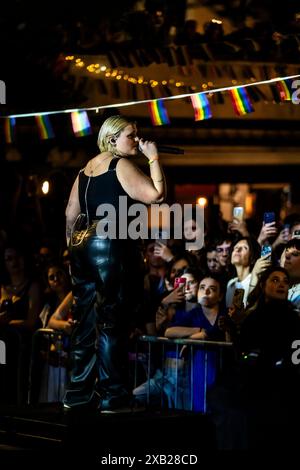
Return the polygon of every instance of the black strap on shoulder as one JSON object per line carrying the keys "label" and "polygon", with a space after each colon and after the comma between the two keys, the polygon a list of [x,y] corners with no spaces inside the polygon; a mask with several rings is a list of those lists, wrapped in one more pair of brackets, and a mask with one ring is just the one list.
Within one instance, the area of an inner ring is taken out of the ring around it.
{"label": "black strap on shoulder", "polygon": [[116,169],[117,164],[119,160],[119,158],[115,157],[110,161],[110,163],[108,169],[108,171],[115,171]]}

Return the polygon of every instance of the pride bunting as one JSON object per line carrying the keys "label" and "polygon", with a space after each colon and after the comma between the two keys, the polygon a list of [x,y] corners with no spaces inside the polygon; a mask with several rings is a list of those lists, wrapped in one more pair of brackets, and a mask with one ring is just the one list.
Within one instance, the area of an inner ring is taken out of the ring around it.
{"label": "pride bunting", "polygon": [[202,93],[203,94],[199,94],[191,95],[191,100],[194,110],[195,117],[195,121],[203,120],[208,119],[212,117],[212,114],[210,104],[206,94]]}
{"label": "pride bunting", "polygon": [[288,80],[283,80],[276,83],[277,89],[279,93],[280,99],[282,101],[291,101],[291,94]]}
{"label": "pride bunting", "polygon": [[[251,84],[252,89],[245,86],[232,87],[232,89],[225,88],[214,90],[210,90],[212,97],[212,102],[217,101],[223,103],[225,91],[229,93],[234,110],[237,115],[241,116],[254,111],[251,100],[258,103],[262,100],[268,102],[269,98],[268,93],[263,93],[257,86],[257,84]],[[41,139],[50,139],[55,137],[53,129],[49,118],[49,114],[57,114],[62,112],[49,111],[49,113],[40,115],[32,113],[8,116],[3,116],[4,128],[4,135],[6,143],[10,144],[15,141],[16,133],[16,117],[28,117],[34,116]],[[163,92],[168,94],[170,98],[186,98],[186,102],[190,98],[194,111],[195,121],[201,121],[212,117],[211,106],[210,102],[206,93],[193,93],[176,96],[172,96],[172,92],[165,87]],[[300,76],[300,75],[283,78],[270,80],[269,87],[272,93],[273,98],[273,102],[278,103],[281,101],[291,101],[293,93],[292,86],[292,78]],[[154,99],[151,92],[151,100],[148,104],[152,125],[157,126],[170,124],[170,120],[165,105],[164,100],[169,98]],[[86,110],[71,111],[71,119],[73,131],[77,137],[85,136],[92,133],[90,121]],[[132,94],[133,102],[137,90],[133,87],[129,87]],[[149,101],[148,88],[143,89],[148,92],[144,99]],[[65,110],[64,112],[69,112],[72,110]],[[134,104],[132,103],[126,103],[125,105]],[[95,108],[88,108],[89,111]],[[267,84],[264,82],[257,82],[259,83]],[[189,87],[188,90],[193,91]]]}
{"label": "pride bunting", "polygon": [[241,116],[254,111],[250,98],[245,88],[243,87],[237,87],[237,88],[230,90],[229,91],[229,92],[234,110],[237,115]]}
{"label": "pride bunting", "polygon": [[7,117],[9,118],[5,118],[4,127],[5,139],[6,143],[10,144],[14,142],[15,140],[15,131],[16,119],[13,117]]}
{"label": "pride bunting", "polygon": [[79,137],[89,135],[92,133],[90,122],[86,111],[76,111],[71,113],[71,118],[73,131],[76,136]]}
{"label": "pride bunting", "polygon": [[40,137],[40,138],[44,140],[54,138],[54,132],[48,115],[36,115],[35,118],[37,124]]}
{"label": "pride bunting", "polygon": [[164,105],[163,100],[155,100],[149,103],[148,102],[151,120],[153,125],[156,126],[167,124],[170,124],[170,122],[167,111]]}

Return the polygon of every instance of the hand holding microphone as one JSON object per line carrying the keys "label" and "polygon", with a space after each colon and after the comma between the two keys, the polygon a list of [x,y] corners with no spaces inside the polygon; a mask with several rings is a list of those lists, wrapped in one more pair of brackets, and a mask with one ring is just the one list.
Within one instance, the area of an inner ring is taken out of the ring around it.
{"label": "hand holding microphone", "polygon": [[[175,155],[184,154],[184,149],[176,147],[172,147],[163,145],[156,144],[153,142],[155,145],[158,152],[161,153],[173,154]],[[140,145],[141,140],[143,141],[143,139],[140,139],[139,141],[139,145],[138,147],[140,152],[144,153],[143,150],[142,145]],[[149,141],[145,141],[145,143],[147,142]],[[143,142],[141,143],[143,144]]]}
{"label": "hand holding microphone", "polygon": [[144,141],[143,139],[139,139],[138,149],[141,152],[148,158],[149,162],[151,161],[158,160],[159,156],[158,155],[158,150],[155,142],[151,141]]}
{"label": "hand holding microphone", "polygon": [[143,139],[139,139],[138,149],[147,157],[150,168],[150,177],[152,180],[153,185],[157,194],[158,192],[162,197],[161,199],[157,199],[160,203],[163,199],[165,191],[165,179],[164,174],[159,161],[158,149],[156,143],[151,141],[144,141]]}

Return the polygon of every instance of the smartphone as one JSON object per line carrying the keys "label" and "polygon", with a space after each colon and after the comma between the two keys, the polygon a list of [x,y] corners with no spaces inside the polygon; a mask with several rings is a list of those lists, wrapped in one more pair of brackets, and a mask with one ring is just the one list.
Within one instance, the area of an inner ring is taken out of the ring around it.
{"label": "smartphone", "polygon": [[275,222],[275,213],[273,212],[265,212],[263,218],[263,220],[265,224],[268,223]]}
{"label": "smartphone", "polygon": [[272,247],[273,246],[265,244],[267,245],[263,245],[261,249],[261,257],[268,255],[271,256],[272,252]]}
{"label": "smartphone", "polygon": [[238,309],[242,309],[244,307],[244,303],[243,302],[245,290],[241,288],[238,288],[234,290],[232,305]]}
{"label": "smartphone", "polygon": [[242,221],[244,217],[244,208],[239,206],[233,208],[233,218],[238,219],[240,221]]}
{"label": "smartphone", "polygon": [[167,231],[159,230],[154,234],[154,239],[161,243],[165,245],[167,245],[168,238],[168,233]]}
{"label": "smartphone", "polygon": [[184,287],[186,282],[186,278],[182,277],[176,277],[174,283],[174,289],[178,288],[179,287]]}
{"label": "smartphone", "polygon": [[300,230],[295,230],[293,233],[292,238],[300,238]]}

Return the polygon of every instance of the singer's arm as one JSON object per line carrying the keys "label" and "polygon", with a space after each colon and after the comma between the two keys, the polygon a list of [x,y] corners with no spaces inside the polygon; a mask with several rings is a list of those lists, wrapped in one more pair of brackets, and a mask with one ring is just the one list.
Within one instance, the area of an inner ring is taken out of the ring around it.
{"label": "singer's arm", "polygon": [[158,192],[160,192],[163,186],[163,189],[164,197],[161,198],[161,200],[155,202],[162,202],[162,201],[166,196],[166,182],[164,173],[160,164],[159,158],[155,159],[149,160],[150,164],[150,175],[154,185]]}
{"label": "singer's arm", "polygon": [[73,225],[80,212],[80,207],[78,191],[78,175],[73,185],[69,198],[65,213],[66,215],[66,237],[67,247],[69,244]]}
{"label": "singer's arm", "polygon": [[149,161],[150,171],[150,177],[145,175],[131,160],[123,158],[118,162],[116,170],[117,172],[117,176],[123,188],[131,198],[148,204],[153,203],[159,203],[164,200],[166,193],[166,186],[164,174],[159,161],[159,157],[156,146],[153,142],[146,142],[143,145],[142,151]]}
{"label": "singer's arm", "polygon": [[166,196],[166,185],[165,176],[162,169],[159,158],[158,148],[155,142],[147,141],[143,141],[143,139],[139,139],[139,148],[142,153],[148,158],[148,162],[150,167],[150,175],[154,186],[160,193],[163,189],[163,196],[160,200],[152,202],[161,202]]}

